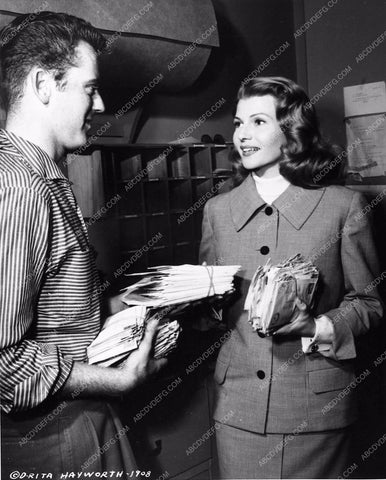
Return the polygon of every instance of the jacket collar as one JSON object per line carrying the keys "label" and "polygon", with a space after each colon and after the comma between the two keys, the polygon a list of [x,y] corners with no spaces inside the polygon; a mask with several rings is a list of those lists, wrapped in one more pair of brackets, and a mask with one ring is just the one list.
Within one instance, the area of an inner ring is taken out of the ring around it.
{"label": "jacket collar", "polygon": [[232,219],[237,231],[243,228],[256,211],[266,204],[266,203],[260,196],[257,191],[255,183],[251,174],[243,181],[243,183],[230,192],[230,207]]}
{"label": "jacket collar", "polygon": [[[273,202],[273,206],[282,214],[293,227],[299,230],[316,208],[325,192],[325,188],[319,189],[306,189],[290,184],[288,188]],[[266,203],[257,192],[255,182],[250,174],[244,181],[244,182],[230,192],[230,207],[232,219],[237,231],[242,229],[256,212],[263,207]]]}
{"label": "jacket collar", "polygon": [[311,215],[321,200],[325,192],[325,188],[315,189],[306,189],[291,184],[273,203],[273,206],[283,215],[292,226],[298,230],[300,229]]}
{"label": "jacket collar", "polygon": [[28,141],[9,131],[3,130],[0,129],[0,152],[3,152],[9,155],[14,155],[19,157],[28,164],[29,168],[42,177],[51,180],[68,180],[55,163],[45,151],[33,143]]}

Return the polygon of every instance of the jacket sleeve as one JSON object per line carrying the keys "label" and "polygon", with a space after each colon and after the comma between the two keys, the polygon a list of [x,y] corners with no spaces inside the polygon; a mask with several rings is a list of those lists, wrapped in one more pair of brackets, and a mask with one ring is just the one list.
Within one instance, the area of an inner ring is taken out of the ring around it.
{"label": "jacket sleeve", "polygon": [[217,261],[215,245],[215,239],[210,217],[211,201],[209,200],[205,205],[203,214],[202,233],[202,237],[200,245],[199,258],[199,262],[202,263],[205,261],[208,265],[216,265]]}
{"label": "jacket sleeve", "polygon": [[1,330],[0,343],[0,389],[1,409],[7,412],[30,409],[42,402],[48,396],[57,392],[67,379],[72,367],[72,360],[64,359],[57,345],[34,341],[31,332],[35,327],[37,303],[48,260],[50,215],[48,202],[40,195],[28,188],[7,187],[0,190],[0,248],[2,255],[0,273],[0,326]]}
{"label": "jacket sleeve", "polygon": [[379,325],[383,312],[383,307],[377,289],[380,278],[378,268],[378,261],[372,233],[371,214],[371,206],[367,204],[362,195],[356,192],[353,196],[345,223],[341,233],[341,261],[343,270],[345,295],[338,308],[333,309],[325,313],[332,321],[334,330],[332,347],[329,352],[323,355],[339,360],[356,358],[355,337],[365,334],[369,329]]}

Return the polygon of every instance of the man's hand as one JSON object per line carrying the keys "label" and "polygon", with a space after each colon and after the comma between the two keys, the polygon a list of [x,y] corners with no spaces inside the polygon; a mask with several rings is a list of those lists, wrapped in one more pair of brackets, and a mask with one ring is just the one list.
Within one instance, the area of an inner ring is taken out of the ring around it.
{"label": "man's hand", "polygon": [[309,313],[307,309],[307,305],[298,298],[296,300],[296,307],[293,315],[290,321],[290,323],[283,326],[274,332],[273,335],[294,335],[304,337],[313,337],[315,333],[316,326],[314,317]]}
{"label": "man's hand", "polygon": [[123,375],[127,372],[129,378],[132,374],[136,380],[137,384],[139,384],[146,380],[148,377],[156,373],[167,363],[167,359],[163,358],[159,359],[155,359],[152,354],[155,340],[157,334],[159,321],[153,319],[148,322],[144,336],[137,350],[134,350],[118,367],[121,371]]}
{"label": "man's hand", "polygon": [[108,297],[104,299],[106,312],[105,310],[106,317],[107,316],[111,316],[129,307],[122,301],[122,297],[123,297],[125,293],[120,293],[120,294]]}
{"label": "man's hand", "polygon": [[153,346],[158,328],[158,320],[151,320],[147,325],[144,337],[141,342],[137,350],[133,351],[126,360],[121,363],[119,367],[102,367],[79,362],[74,362],[71,373],[62,390],[63,397],[92,396],[118,396],[129,392],[143,382],[151,375],[157,373],[166,363],[167,359],[156,359],[152,356]]}

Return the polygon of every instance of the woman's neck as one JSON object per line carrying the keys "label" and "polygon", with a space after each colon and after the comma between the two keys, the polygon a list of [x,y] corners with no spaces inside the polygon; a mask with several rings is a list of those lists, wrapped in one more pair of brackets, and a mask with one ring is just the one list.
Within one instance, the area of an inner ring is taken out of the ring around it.
{"label": "woman's neck", "polygon": [[255,172],[252,173],[256,186],[258,192],[261,197],[266,203],[271,204],[287,189],[290,184],[291,183],[280,174],[274,177],[267,178],[258,176]]}

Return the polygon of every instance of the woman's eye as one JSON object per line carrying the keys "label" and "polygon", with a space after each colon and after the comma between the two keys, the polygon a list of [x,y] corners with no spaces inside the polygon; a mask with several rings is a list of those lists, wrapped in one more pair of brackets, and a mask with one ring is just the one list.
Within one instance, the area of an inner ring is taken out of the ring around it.
{"label": "woman's eye", "polygon": [[260,119],[255,119],[255,124],[257,125],[261,125],[265,123],[264,120]]}
{"label": "woman's eye", "polygon": [[233,123],[235,128],[238,128],[240,126],[240,122],[238,121],[234,121]]}

